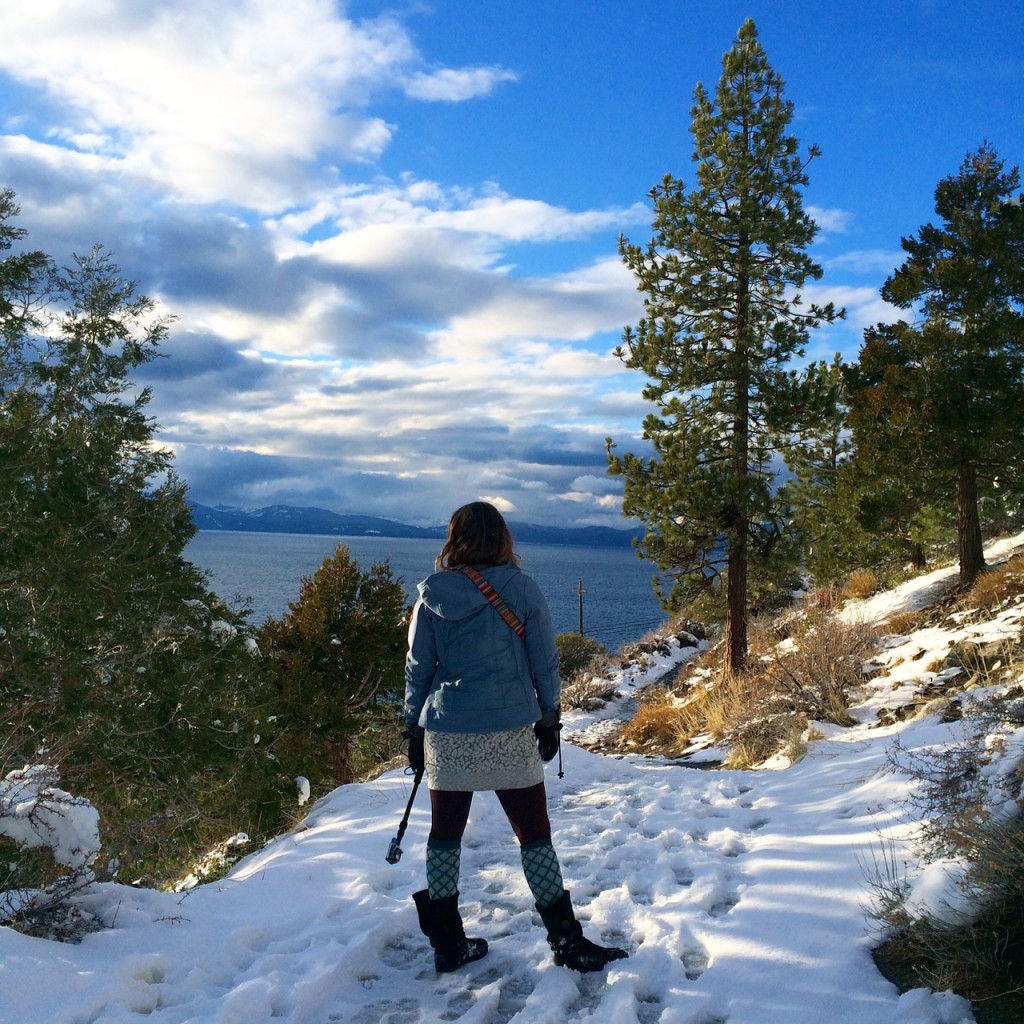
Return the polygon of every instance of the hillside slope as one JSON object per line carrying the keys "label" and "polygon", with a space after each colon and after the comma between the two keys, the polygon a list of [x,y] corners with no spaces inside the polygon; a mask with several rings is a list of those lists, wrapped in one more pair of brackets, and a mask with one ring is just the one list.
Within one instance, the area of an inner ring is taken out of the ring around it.
{"label": "hillside slope", "polygon": [[[102,885],[89,900],[89,909],[111,926],[74,946],[61,946],[0,929],[0,1020],[6,1024],[113,1024],[119,1022],[254,1024],[261,1022],[377,1024],[601,1022],[623,1024],[955,1024],[974,1021],[970,1005],[957,995],[918,989],[902,994],[877,971],[870,952],[878,938],[865,911],[869,876],[890,842],[896,843],[912,884],[935,884],[902,843],[912,828],[901,809],[912,782],[886,769],[894,741],[910,752],[956,741],[965,725],[930,715],[904,718],[893,710],[916,702],[935,680],[933,665],[959,629],[979,628],[988,636],[1020,635],[1024,605],[1016,601],[991,617],[889,637],[874,675],[863,690],[852,729],[822,726],[798,764],[775,762],[758,771],[703,770],[639,756],[603,757],[565,743],[565,779],[548,769],[551,816],[564,873],[588,936],[628,947],[631,955],[599,975],[581,976],[553,966],[520,869],[518,852],[497,802],[490,794],[477,796],[462,854],[462,904],[468,932],[492,943],[488,957],[452,975],[435,975],[428,945],[418,929],[410,893],[423,886],[423,856],[430,815],[425,793],[417,800],[398,866],[383,861],[412,786],[401,771],[337,790],[313,807],[300,827],[238,863],[226,878],[181,895]],[[615,718],[618,706],[695,650],[675,647],[672,654],[618,676],[619,699],[594,717],[576,711],[567,717],[567,737]],[[932,602],[955,582],[955,570],[942,571],[847,611],[880,619]],[[1019,758],[1024,735],[1008,736],[1005,758]],[[989,553],[995,559],[1024,544],[1024,534]]]}

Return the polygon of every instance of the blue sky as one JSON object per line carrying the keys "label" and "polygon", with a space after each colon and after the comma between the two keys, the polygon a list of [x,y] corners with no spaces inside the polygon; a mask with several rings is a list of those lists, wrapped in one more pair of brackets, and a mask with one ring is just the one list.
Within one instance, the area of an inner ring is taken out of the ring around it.
{"label": "blue sky", "polygon": [[851,5],[805,0],[685,2],[536,0],[383,4],[321,0],[37,0],[0,5],[0,184],[14,188],[31,245],[64,260],[101,242],[139,286],[178,318],[162,359],[146,369],[161,437],[198,502],[253,507],[284,501],[435,524],[465,501],[487,497],[520,522],[621,525],[619,484],[605,475],[604,437],[634,448],[644,412],[641,377],[611,355],[624,327],[641,316],[641,298],[616,252],[618,234],[640,243],[650,239],[649,188],[668,171],[691,184],[690,106],[697,81],[714,90],[724,54],[748,15],[795,108],[794,135],[821,147],[804,200],[821,227],[812,252],[826,273],[805,295],[845,305],[848,319],[812,338],[808,357],[855,356],[864,326],[894,315],[879,299],[879,286],[901,261],[899,240],[933,218],[933,188],[986,139],[1010,166],[1024,158],[1024,0],[867,0]]}

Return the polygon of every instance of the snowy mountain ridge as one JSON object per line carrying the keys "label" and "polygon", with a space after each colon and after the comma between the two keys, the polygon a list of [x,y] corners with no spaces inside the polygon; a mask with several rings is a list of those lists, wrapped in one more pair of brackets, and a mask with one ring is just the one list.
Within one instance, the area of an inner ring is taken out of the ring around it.
{"label": "snowy mountain ridge", "polygon": [[[443,540],[447,533],[447,524],[419,526],[377,516],[337,512],[319,507],[278,505],[250,509],[220,506],[212,507],[190,502],[193,520],[199,529],[270,533],[287,533],[358,537],[365,536]],[[510,521],[510,526],[518,542],[608,547],[628,547],[644,531],[637,529],[623,529],[601,526],[556,526]]]}

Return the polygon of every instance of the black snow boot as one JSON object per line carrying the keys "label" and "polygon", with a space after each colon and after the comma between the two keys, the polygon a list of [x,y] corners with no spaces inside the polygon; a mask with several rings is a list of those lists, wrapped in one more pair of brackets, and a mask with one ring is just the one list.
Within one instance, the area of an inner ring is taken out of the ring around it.
{"label": "black snow boot", "polygon": [[536,907],[547,930],[549,944],[553,952],[556,965],[582,972],[592,972],[604,968],[609,962],[627,957],[628,953],[623,949],[599,946],[583,937],[581,925],[575,918],[568,891],[563,890],[561,896],[552,904],[546,907]]}
{"label": "black snow boot", "polygon": [[458,906],[458,894],[436,900],[430,899],[428,890],[424,889],[413,893],[421,929],[428,938],[433,949],[435,969],[439,973],[452,972],[463,965],[481,959],[488,952],[488,944],[484,939],[466,937]]}

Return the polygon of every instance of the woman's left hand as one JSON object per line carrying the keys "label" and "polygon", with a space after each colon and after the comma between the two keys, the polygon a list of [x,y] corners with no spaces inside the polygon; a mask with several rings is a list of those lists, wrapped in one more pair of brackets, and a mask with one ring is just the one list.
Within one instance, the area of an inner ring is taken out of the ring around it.
{"label": "woman's left hand", "polygon": [[408,755],[409,765],[417,773],[424,771],[425,767],[424,738],[425,732],[421,726],[414,726],[411,730],[407,730],[401,735],[409,742]]}

